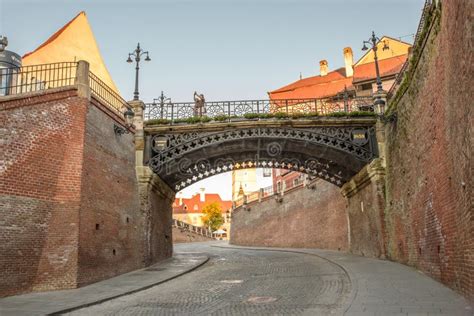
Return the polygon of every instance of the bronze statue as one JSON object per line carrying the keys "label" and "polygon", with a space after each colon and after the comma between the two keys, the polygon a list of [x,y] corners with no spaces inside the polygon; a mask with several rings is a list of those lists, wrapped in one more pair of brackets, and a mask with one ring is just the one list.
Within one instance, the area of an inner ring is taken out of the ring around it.
{"label": "bronze statue", "polygon": [[195,103],[194,108],[194,116],[198,116],[201,117],[206,114],[205,103],[205,98],[203,94],[198,94],[195,90],[194,95],[194,99]]}

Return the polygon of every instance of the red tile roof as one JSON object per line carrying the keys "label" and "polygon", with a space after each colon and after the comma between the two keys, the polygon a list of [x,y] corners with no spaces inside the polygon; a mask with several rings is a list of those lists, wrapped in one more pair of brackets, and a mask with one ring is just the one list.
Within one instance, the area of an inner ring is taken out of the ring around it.
{"label": "red tile roof", "polygon": [[[398,56],[381,60],[379,62],[380,75],[382,78],[390,75],[394,75],[398,73],[407,59],[408,55],[407,54]],[[353,82],[355,83],[368,80],[373,80],[376,76],[376,74],[374,62],[370,63],[354,66],[354,73]]]}
{"label": "red tile roof", "polygon": [[[200,194],[196,194],[190,198],[182,198],[182,205],[179,205],[179,198],[176,198],[173,204],[173,213],[177,214],[194,213],[202,213],[202,209],[206,206],[216,201],[221,207],[223,213],[227,212],[233,206],[231,201],[223,201],[219,195],[220,194],[208,193],[205,196],[204,202],[201,202],[200,198]],[[197,205],[197,210],[195,210],[195,205]],[[187,206],[186,210],[184,206]]]}
{"label": "red tile roof", "polygon": [[[375,66],[373,62],[354,67],[354,77],[345,77],[345,68],[340,68],[330,72],[325,76],[315,76],[302,79],[268,93],[271,99],[294,99],[317,98],[322,98],[334,96],[343,91],[345,87],[349,90],[353,89],[353,84],[362,81],[375,79]],[[406,60],[408,55],[402,55],[378,61],[381,77],[397,74],[401,69]]]}
{"label": "red tile roof", "polygon": [[325,76],[315,76],[299,80],[295,82],[283,87],[270,92],[269,93],[270,99],[292,99],[315,98],[322,98],[332,96],[344,90],[344,87],[350,88],[352,85],[352,77],[345,77],[345,68],[341,68],[330,72]]}

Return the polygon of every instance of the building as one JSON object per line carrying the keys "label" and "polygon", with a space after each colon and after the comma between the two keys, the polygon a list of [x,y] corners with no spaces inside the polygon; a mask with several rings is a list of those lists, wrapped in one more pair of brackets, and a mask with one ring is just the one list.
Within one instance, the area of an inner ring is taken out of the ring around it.
{"label": "building", "polygon": [[232,198],[234,202],[240,195],[245,194],[245,195],[258,190],[259,188],[257,181],[257,175],[256,168],[250,168],[246,169],[232,170]]}
{"label": "building", "polygon": [[[61,62],[73,62],[81,60],[85,60],[89,63],[90,71],[98,77],[118,95],[119,91],[115,84],[106,67],[85,12],[83,11],[57,31],[38,47],[31,52],[25,54],[22,58],[22,65],[27,66],[56,63]],[[44,74],[45,78],[50,74]]]}
{"label": "building", "polygon": [[[332,98],[345,93],[349,93],[349,98],[359,96],[371,96],[377,89],[375,82],[376,78],[375,66],[373,58],[373,51],[370,50],[366,53],[355,63],[353,63],[353,53],[351,47],[345,47],[343,51],[344,66],[330,72],[327,60],[321,60],[319,63],[319,75],[301,79],[270,92],[268,94],[271,100],[286,99],[295,99]],[[385,36],[377,43],[380,73],[383,86],[386,91],[390,88],[399,72],[407,59],[411,45],[407,43]]]}
{"label": "building", "polygon": [[[353,50],[349,47],[345,47],[343,51],[344,66],[329,72],[328,62],[325,60],[319,61],[319,75],[301,79],[270,92],[268,94],[271,100],[286,99],[333,99],[340,100],[346,98],[350,100],[359,97],[370,97],[377,90],[376,81],[376,75],[373,50],[368,50],[355,64],[353,61]],[[383,36],[377,44],[377,54],[379,62],[380,75],[383,89],[388,91],[393,84],[396,77],[402,68],[408,57],[411,45],[402,41],[387,36]],[[291,172],[287,170],[281,170],[273,169],[273,183],[275,191],[280,192],[295,182],[304,181],[307,177],[297,172]]]}
{"label": "building", "polygon": [[203,213],[202,211],[204,207],[214,202],[219,204],[222,211],[222,215],[224,219],[224,223],[221,228],[228,232],[230,231],[230,220],[232,208],[232,201],[222,200],[219,194],[211,193],[205,193],[205,189],[201,188],[199,192],[195,194],[190,198],[183,198],[179,193],[173,204],[173,219],[181,221],[196,226],[201,227],[205,226],[202,220]]}

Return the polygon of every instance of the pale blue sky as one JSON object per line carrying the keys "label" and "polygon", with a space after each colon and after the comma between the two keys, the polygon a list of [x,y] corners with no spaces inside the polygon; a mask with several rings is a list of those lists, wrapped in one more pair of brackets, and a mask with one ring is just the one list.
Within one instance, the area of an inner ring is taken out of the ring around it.
{"label": "pale blue sky", "polygon": [[[330,70],[343,66],[342,48],[352,46],[356,60],[363,54],[360,50],[362,41],[368,39],[373,29],[378,36],[386,35],[397,37],[415,33],[424,0],[200,0],[158,0],[154,1],[92,0],[77,1],[67,0],[0,0],[0,34],[9,36],[9,49],[22,55],[34,49],[82,10],[86,11],[104,59],[113,78],[125,99],[132,99],[134,84],[134,67],[124,61],[139,41],[144,49],[149,50],[152,61],[143,65],[141,72],[140,98],[148,103],[164,89],[166,95],[176,101],[191,101],[194,89],[205,94],[207,100],[259,99],[268,97],[265,93],[298,79],[301,72],[304,77],[318,75],[320,59],[328,59]],[[223,181],[212,178],[207,182],[214,183],[209,190],[225,187],[229,180]],[[413,38],[409,36],[402,39],[411,42]]]}

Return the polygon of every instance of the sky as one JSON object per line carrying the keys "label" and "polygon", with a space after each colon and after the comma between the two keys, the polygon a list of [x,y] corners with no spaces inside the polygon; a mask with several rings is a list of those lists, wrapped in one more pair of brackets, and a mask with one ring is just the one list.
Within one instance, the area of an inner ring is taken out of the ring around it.
{"label": "sky", "polygon": [[[305,77],[319,75],[319,60],[328,60],[330,70],[344,66],[343,47],[351,46],[356,60],[361,57],[362,40],[367,40],[373,29],[379,37],[385,35],[411,42],[419,21],[424,0],[154,0],[125,1],[121,0],[0,0],[0,34],[9,37],[9,49],[22,55],[33,50],[81,11],[86,12],[105,62],[123,97],[128,100],[133,98],[134,80],[134,66],[125,62],[129,52],[134,50],[138,42],[150,53],[151,61],[140,66],[140,98],[149,103],[162,92],[174,101],[192,101],[194,90],[204,94],[208,101],[254,99],[266,99],[268,92],[299,79],[300,73]],[[230,175],[207,179],[208,191],[219,190],[226,196],[231,194],[221,191],[230,185]],[[200,182],[191,191],[204,185]]]}

